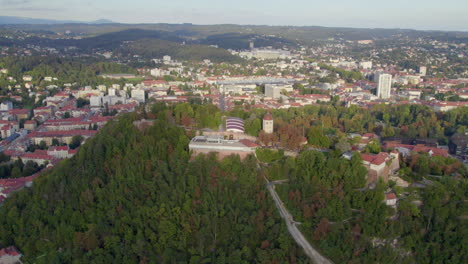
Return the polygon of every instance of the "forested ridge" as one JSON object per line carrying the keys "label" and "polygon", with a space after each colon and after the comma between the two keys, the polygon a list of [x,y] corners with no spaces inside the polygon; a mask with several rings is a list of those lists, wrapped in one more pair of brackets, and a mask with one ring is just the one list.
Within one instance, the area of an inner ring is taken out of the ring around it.
{"label": "forested ridge", "polygon": [[[20,58],[8,57],[0,59],[0,68],[8,68],[10,76],[14,77],[18,83],[23,83],[22,79],[23,75],[29,75],[33,77],[32,84],[41,86],[52,85],[62,86],[65,83],[76,83],[79,85],[96,85],[105,84],[109,85],[120,81],[116,80],[107,80],[99,76],[101,74],[126,73],[137,74],[136,70],[128,66],[120,64],[107,62],[103,62],[90,58],[87,59],[75,58],[45,57],[37,56]],[[17,84],[0,77],[0,87]],[[49,82],[44,81],[44,77],[54,77],[58,79],[57,81]]]}
{"label": "forested ridge", "polygon": [[256,160],[251,157],[242,162],[236,155],[219,162],[213,156],[201,157],[189,162],[188,139],[183,129],[170,124],[165,117],[169,113],[164,107],[154,112],[158,117],[153,126],[140,131],[131,123],[138,118],[136,114],[130,114],[110,123],[84,145],[74,158],[62,162],[52,170],[36,180],[33,187],[19,192],[5,202],[0,211],[0,247],[16,245],[24,255],[23,260],[27,263],[257,263],[308,263],[307,259],[290,237],[264,187],[264,179],[258,177],[256,170]]}
{"label": "forested ridge", "polygon": [[235,56],[226,50],[221,48],[217,48],[205,45],[187,44],[187,45],[160,39],[140,39],[119,48],[118,51],[126,56],[130,56],[136,54],[151,59],[164,57],[162,56],[169,55],[177,60],[196,61],[203,61],[204,59],[208,59],[214,62],[223,62],[238,63],[244,61],[239,57]]}
{"label": "forested ridge", "polygon": [[[211,104],[179,104],[171,107],[157,102],[148,113],[141,109],[137,113],[127,114],[109,123],[93,138],[87,141],[73,158],[64,161],[37,179],[32,188],[20,191],[7,200],[0,209],[0,248],[15,244],[25,256],[23,260],[28,263],[310,263],[289,235],[266,189],[264,177],[271,180],[288,179],[286,183],[276,186],[276,190],[306,237],[320,252],[336,263],[462,263],[467,255],[466,202],[466,169],[448,170],[433,177],[422,187],[397,188],[394,183],[379,182],[374,190],[366,188],[366,171],[357,152],[348,160],[343,158],[335,140],[328,141],[336,146],[327,153],[303,149],[296,158],[285,157],[283,149],[277,152],[265,149],[256,152],[263,168],[257,170],[258,160],[251,155],[242,161],[235,155],[218,162],[214,155],[191,157],[188,148],[189,138],[193,136],[193,130],[186,131],[181,127],[218,127],[221,112]],[[425,124],[419,120],[429,120],[437,127],[428,136],[444,138],[444,133],[463,129],[466,124],[466,109],[439,116],[412,106],[405,111],[393,112],[387,116],[388,109],[406,110],[405,107],[376,107],[368,114],[352,108],[338,114],[334,107],[320,106],[307,108],[273,111],[275,119],[295,125],[304,123],[297,111],[303,111],[314,127],[313,115],[320,117],[327,131],[330,124],[336,124],[336,130],[364,130],[377,119],[393,125]],[[401,177],[416,183],[434,173],[433,168],[439,168],[438,157],[426,157],[427,167],[401,162]],[[384,195],[390,187],[399,195],[397,209],[385,206]],[[133,122],[143,118],[155,120],[152,126],[135,126]],[[351,122],[358,115],[362,122]],[[311,140],[317,131],[311,129]],[[240,109],[230,113],[240,115]]]}

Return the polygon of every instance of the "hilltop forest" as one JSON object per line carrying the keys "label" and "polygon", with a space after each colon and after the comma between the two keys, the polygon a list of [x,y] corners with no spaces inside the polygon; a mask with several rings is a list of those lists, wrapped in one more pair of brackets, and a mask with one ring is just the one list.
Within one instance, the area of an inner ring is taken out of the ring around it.
{"label": "hilltop forest", "polygon": [[36,180],[33,188],[21,191],[5,202],[0,211],[0,247],[15,244],[25,256],[23,260],[28,263],[256,263],[307,263],[307,259],[289,235],[264,187],[264,179],[258,176],[254,156],[242,161],[234,155],[219,163],[214,156],[200,157],[190,161],[188,149],[188,138],[184,131],[167,121],[165,107],[156,107],[154,113],[159,117],[152,126],[139,129],[132,122],[140,118],[135,114],[130,114],[110,123],[84,145],[73,158],[62,162],[54,169]]}
{"label": "hilltop forest", "polygon": [[[148,112],[144,109],[124,115],[109,123],[94,137],[86,142],[72,159],[65,160],[36,180],[33,187],[17,193],[5,202],[0,211],[0,247],[16,245],[25,256],[24,261],[28,263],[284,263],[310,263],[308,259],[291,238],[265,187],[265,178],[272,180],[285,179],[289,182],[278,185],[276,189],[306,237],[326,256],[336,263],[462,263],[467,255],[467,233],[463,218],[466,213],[466,171],[459,167],[442,172],[423,187],[397,188],[394,183],[379,182],[374,189],[365,188],[366,172],[359,155],[355,154],[348,160],[341,157],[340,140],[323,140],[333,133],[338,137],[345,131],[367,131],[378,119],[395,126],[423,125],[422,120],[431,120],[436,126],[428,136],[436,138],[450,132],[450,120],[462,130],[466,124],[465,111],[448,112],[446,116],[435,116],[433,112],[413,106],[406,108],[378,106],[366,114],[352,107],[338,114],[336,106],[316,106],[300,110],[292,109],[272,112],[276,122],[293,128],[280,130],[279,136],[302,125],[304,114],[317,115],[325,124],[313,124],[307,128],[307,134],[319,133],[320,142],[331,148],[325,153],[303,148],[296,158],[285,157],[283,151],[262,150],[242,161],[235,155],[218,162],[214,155],[191,157],[187,146],[194,133],[181,127],[217,127],[221,112],[211,104],[180,104],[172,106],[156,103]],[[428,177],[437,162],[453,162],[420,156],[427,166],[402,162],[403,177],[412,183]],[[384,193],[390,186],[400,197],[398,210],[384,204]],[[153,124],[134,124],[142,118],[153,120]],[[229,114],[240,116],[247,113],[237,109]],[[400,109],[388,115],[389,109]],[[361,122],[350,122],[358,118]]]}

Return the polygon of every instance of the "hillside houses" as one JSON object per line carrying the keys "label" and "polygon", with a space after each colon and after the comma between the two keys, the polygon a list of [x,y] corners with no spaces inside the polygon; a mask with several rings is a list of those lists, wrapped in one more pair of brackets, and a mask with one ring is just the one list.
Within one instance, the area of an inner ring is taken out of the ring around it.
{"label": "hillside houses", "polygon": [[407,157],[410,156],[411,152],[417,152],[417,153],[421,152],[428,153],[430,157],[435,156],[448,157],[448,150],[435,147],[430,147],[420,144],[414,145],[402,144],[395,142],[389,141],[391,142],[386,142],[383,144],[383,148],[389,150],[394,149],[401,153],[403,157]]}
{"label": "hillside houses", "polygon": [[[21,260],[22,255],[16,247],[12,246],[6,248],[0,249],[0,263],[3,264],[12,264],[21,263],[20,258]],[[1,202],[1,197],[0,199],[0,204]]]}
{"label": "hillside houses", "polygon": [[76,130],[58,131],[45,131],[41,132],[35,131],[27,135],[27,137],[33,145],[34,144],[39,145],[43,140],[47,146],[51,146],[54,139],[58,140],[59,143],[64,144],[71,144],[73,136],[81,136],[86,139],[93,136],[98,132],[93,130],[75,129]]}
{"label": "hillside houses", "polygon": [[376,155],[370,154],[361,153],[361,157],[363,161],[363,165],[367,168],[368,172],[367,183],[369,184],[373,183],[377,183],[379,178],[382,178],[387,183],[389,174],[394,172],[399,169],[399,156],[398,152],[394,151],[390,153],[382,152]]}
{"label": "hillside houses", "polygon": [[33,183],[33,180],[39,176],[41,174],[37,173],[36,174],[26,177],[10,179],[0,179],[0,204],[8,197],[13,193],[22,189],[25,187],[31,187]]}

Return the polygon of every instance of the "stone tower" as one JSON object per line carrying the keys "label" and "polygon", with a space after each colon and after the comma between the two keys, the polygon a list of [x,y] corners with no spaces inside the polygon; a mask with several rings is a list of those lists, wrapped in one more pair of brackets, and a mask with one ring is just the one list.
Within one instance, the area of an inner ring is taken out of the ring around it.
{"label": "stone tower", "polygon": [[263,129],[266,133],[270,134],[273,133],[273,127],[274,123],[272,115],[271,116],[270,112],[267,112],[264,117],[263,120]]}

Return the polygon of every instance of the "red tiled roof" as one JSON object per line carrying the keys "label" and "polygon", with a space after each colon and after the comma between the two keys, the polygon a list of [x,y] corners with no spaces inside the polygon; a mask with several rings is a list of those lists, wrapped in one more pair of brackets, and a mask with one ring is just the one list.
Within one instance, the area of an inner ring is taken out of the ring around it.
{"label": "red tiled roof", "polygon": [[18,125],[18,122],[14,121],[0,120],[0,124],[13,125]]}
{"label": "red tiled roof", "polygon": [[386,200],[390,200],[397,199],[396,195],[394,194],[396,193],[390,193],[386,194]]}
{"label": "red tiled roof", "polygon": [[48,106],[44,107],[38,107],[33,110],[49,110],[52,108],[50,106],[46,107]]}
{"label": "red tiled roof", "polygon": [[84,118],[79,117],[77,118],[70,118],[62,119],[48,120],[44,122],[44,126],[45,125],[60,123],[77,122],[84,120],[82,119]]}
{"label": "red tiled roof", "polygon": [[29,114],[29,111],[31,110],[27,109],[12,109],[8,111],[10,113],[15,115],[18,114]]}
{"label": "red tiled roof", "polygon": [[432,155],[446,157],[448,157],[448,150],[444,149],[440,149],[435,147],[429,147],[422,145],[414,145],[402,144],[391,142],[387,142],[383,145],[385,149],[396,148],[404,148],[417,152],[428,152],[432,151]]}
{"label": "red tiled roof", "polygon": [[68,131],[53,131],[37,132],[33,132],[27,135],[28,138],[39,137],[56,137],[73,136],[78,135],[85,136],[89,136],[89,137],[94,135],[98,132],[97,131],[91,130],[72,130]]}
{"label": "red tiled roof", "polygon": [[385,162],[388,157],[388,154],[384,152],[382,152],[376,155],[372,155],[363,153],[361,153],[361,158],[365,161],[366,161],[375,165],[379,165]]}
{"label": "red tiled roof", "polygon": [[23,159],[35,159],[46,160],[50,160],[54,157],[52,157],[48,155],[46,150],[36,150],[32,153],[26,153],[20,157]]}
{"label": "red tiled roof", "polygon": [[48,149],[48,151],[68,151],[69,149],[70,148],[66,145],[64,146],[53,146]]}
{"label": "red tiled roof", "polygon": [[58,93],[53,96],[55,97],[69,97],[69,94],[61,92],[62,93]]}
{"label": "red tiled roof", "polygon": [[13,246],[11,246],[7,248],[0,249],[0,257],[7,256],[17,256],[22,254]]}
{"label": "red tiled roof", "polygon": [[76,149],[71,149],[67,152],[70,154],[76,154],[78,152],[78,148]]}
{"label": "red tiled roof", "polygon": [[264,120],[273,120],[273,118],[271,114],[269,113],[271,112],[267,112],[267,115],[266,113],[263,119]]}

